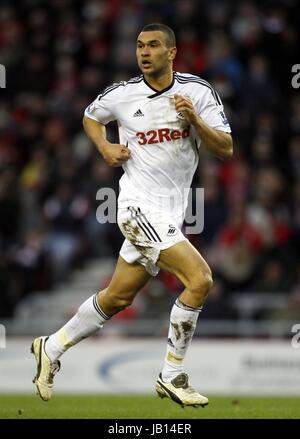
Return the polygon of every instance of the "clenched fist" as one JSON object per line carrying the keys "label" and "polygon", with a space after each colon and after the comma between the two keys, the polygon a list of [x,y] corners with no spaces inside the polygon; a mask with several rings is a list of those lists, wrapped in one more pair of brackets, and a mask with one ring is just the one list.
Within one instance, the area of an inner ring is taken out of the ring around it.
{"label": "clenched fist", "polygon": [[101,148],[101,153],[105,161],[109,166],[116,167],[121,166],[129,159],[131,155],[131,151],[124,145],[107,143],[106,146]]}

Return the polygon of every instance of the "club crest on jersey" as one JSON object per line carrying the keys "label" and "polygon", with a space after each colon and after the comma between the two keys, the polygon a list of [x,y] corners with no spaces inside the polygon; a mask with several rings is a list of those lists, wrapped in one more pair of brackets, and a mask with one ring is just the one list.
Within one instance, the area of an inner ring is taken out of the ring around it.
{"label": "club crest on jersey", "polygon": [[185,120],[185,117],[183,113],[182,112],[178,112],[176,116],[177,118],[177,119],[181,120]]}

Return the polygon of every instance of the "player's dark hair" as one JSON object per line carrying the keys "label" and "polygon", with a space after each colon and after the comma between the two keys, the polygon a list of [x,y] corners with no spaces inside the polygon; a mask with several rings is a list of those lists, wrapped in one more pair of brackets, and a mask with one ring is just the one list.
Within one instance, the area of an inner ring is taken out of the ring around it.
{"label": "player's dark hair", "polygon": [[153,31],[159,31],[163,32],[166,36],[166,43],[167,47],[175,47],[176,45],[176,40],[174,31],[168,26],[164,24],[160,23],[153,23],[151,24],[147,24],[142,30],[142,32]]}

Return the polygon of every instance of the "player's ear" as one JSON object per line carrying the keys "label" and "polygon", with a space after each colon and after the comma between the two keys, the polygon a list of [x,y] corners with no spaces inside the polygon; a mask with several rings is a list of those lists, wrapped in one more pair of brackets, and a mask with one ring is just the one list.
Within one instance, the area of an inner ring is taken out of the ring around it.
{"label": "player's ear", "polygon": [[169,60],[172,61],[175,59],[177,52],[177,48],[175,47],[171,48],[169,50]]}

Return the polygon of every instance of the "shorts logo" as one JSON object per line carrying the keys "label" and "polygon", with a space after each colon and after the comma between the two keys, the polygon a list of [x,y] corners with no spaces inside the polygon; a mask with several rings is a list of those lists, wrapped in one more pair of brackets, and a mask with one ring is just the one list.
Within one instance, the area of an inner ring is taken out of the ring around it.
{"label": "shorts logo", "polygon": [[167,236],[172,236],[176,235],[178,231],[175,226],[171,225],[169,225],[169,229],[167,233]]}

